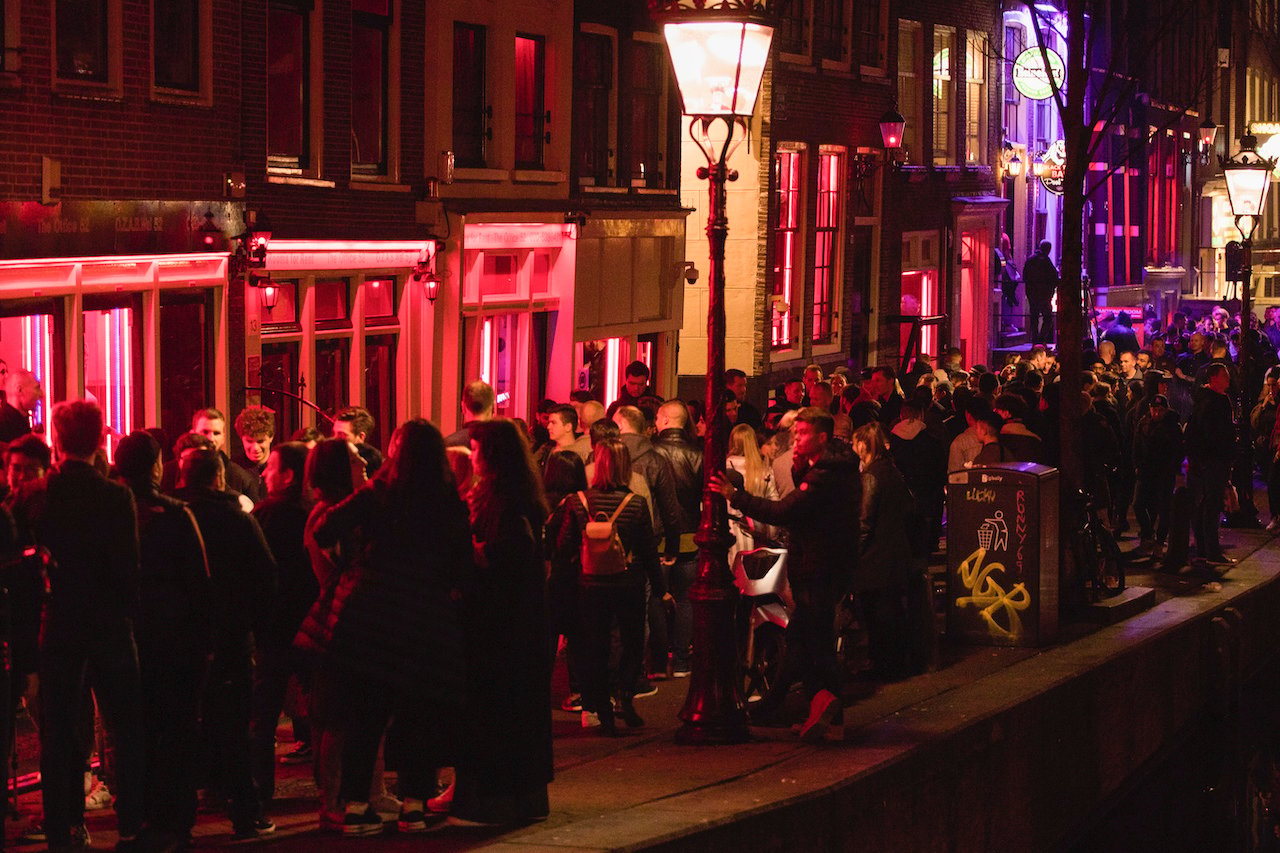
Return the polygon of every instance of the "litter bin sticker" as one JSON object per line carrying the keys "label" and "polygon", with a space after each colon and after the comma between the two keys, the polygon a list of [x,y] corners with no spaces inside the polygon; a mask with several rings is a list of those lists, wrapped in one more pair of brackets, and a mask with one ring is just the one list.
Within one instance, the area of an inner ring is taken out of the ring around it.
{"label": "litter bin sticker", "polygon": [[1003,516],[1003,511],[997,510],[993,517],[987,518],[977,531],[978,542],[980,548],[989,551],[1003,551],[1007,549],[1008,543],[1008,529]]}

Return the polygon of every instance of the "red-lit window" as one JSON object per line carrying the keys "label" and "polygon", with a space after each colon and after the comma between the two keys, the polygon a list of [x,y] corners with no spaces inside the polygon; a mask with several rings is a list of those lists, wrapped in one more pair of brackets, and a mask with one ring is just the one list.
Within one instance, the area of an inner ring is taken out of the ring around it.
{"label": "red-lit window", "polygon": [[456,22],[454,26],[453,59],[453,142],[456,164],[461,167],[482,167],[486,165],[486,143],[491,136],[490,126],[491,110],[486,103],[486,27]]}
{"label": "red-lit window", "polygon": [[542,36],[517,35],[515,42],[515,158],[517,168],[530,169],[542,169],[544,164],[544,147],[546,140],[546,124],[547,114],[545,106],[546,57],[545,40]]}
{"label": "red-lit window", "polygon": [[611,184],[613,147],[610,140],[611,117],[610,102],[613,89],[613,39],[606,35],[591,33],[579,33],[575,41],[574,103],[574,160],[580,184],[591,186],[606,186]]}
{"label": "red-lit window", "polygon": [[382,324],[389,320],[395,321],[395,279],[370,279],[363,284],[364,312],[367,321]]}
{"label": "red-lit window", "polygon": [[788,348],[793,345],[792,322],[792,303],[797,291],[796,272],[799,260],[800,214],[803,154],[802,150],[778,150],[774,157],[774,213],[773,232],[774,249],[771,309],[771,346],[776,349]]}
{"label": "red-lit window", "polygon": [[391,21],[390,0],[354,0],[352,4],[351,116],[352,128],[351,166],[353,174],[382,175],[387,173],[389,64]]}
{"label": "red-lit window", "polygon": [[200,62],[201,58],[199,0],[160,0],[152,4],[153,22],[153,57],[155,86],[183,93],[195,94],[200,92]]}
{"label": "red-lit window", "polygon": [[819,179],[818,183],[811,336],[814,343],[830,343],[835,336],[834,321],[836,300],[838,293],[838,266],[841,230],[843,222],[843,207],[845,156],[844,151],[822,151],[819,156]]}
{"label": "red-lit window", "polygon": [[328,328],[349,326],[348,282],[344,280],[316,281],[314,288],[315,316],[317,324]]}
{"label": "red-lit window", "polygon": [[[902,280],[900,312],[903,316],[933,316],[938,314],[937,272],[929,271],[902,272]],[[939,331],[936,325],[921,326],[919,343],[920,351],[935,356],[938,352],[937,336]],[[903,323],[900,328],[900,354],[907,355],[911,324]]]}
{"label": "red-lit window", "polygon": [[268,12],[268,39],[270,46],[267,65],[267,153],[269,166],[281,169],[302,170],[309,166],[310,129],[309,125],[310,99],[309,2],[289,2],[274,0]]}

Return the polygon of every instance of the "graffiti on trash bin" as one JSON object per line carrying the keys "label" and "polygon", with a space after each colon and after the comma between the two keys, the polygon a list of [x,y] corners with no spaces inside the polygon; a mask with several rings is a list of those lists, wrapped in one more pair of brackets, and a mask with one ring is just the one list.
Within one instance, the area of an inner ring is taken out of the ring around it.
{"label": "graffiti on trash bin", "polygon": [[958,571],[961,584],[971,595],[958,597],[955,602],[957,607],[980,607],[980,615],[993,637],[1016,642],[1023,634],[1020,612],[1030,607],[1031,597],[1024,582],[1019,582],[1006,591],[999,581],[1005,573],[1004,564],[997,562],[984,563],[988,550],[984,542],[994,546],[998,542],[1007,547],[1008,535],[1007,527],[1001,518],[988,518],[978,532],[979,547],[960,564]]}

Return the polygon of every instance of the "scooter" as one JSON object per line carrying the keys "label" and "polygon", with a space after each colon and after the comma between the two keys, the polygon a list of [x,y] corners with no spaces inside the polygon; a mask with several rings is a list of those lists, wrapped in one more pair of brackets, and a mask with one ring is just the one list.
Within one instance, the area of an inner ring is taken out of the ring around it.
{"label": "scooter", "polygon": [[767,694],[775,679],[785,651],[785,633],[794,604],[787,578],[786,568],[788,552],[784,548],[761,547],[737,552],[732,564],[733,581],[743,596],[739,614],[740,632],[746,635],[739,640],[743,651],[741,661],[744,683],[744,699],[749,703],[757,702]]}

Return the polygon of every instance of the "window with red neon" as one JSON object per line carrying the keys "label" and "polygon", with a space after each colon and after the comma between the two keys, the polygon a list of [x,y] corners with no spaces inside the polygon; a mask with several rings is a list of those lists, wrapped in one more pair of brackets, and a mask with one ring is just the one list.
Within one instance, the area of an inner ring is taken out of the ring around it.
{"label": "window with red neon", "polygon": [[845,152],[822,152],[819,156],[819,180],[818,184],[811,337],[815,343],[831,343],[835,334],[834,326],[835,300],[838,292],[837,281],[837,268],[843,212]]}
{"label": "window with red neon", "polygon": [[542,169],[544,165],[544,144],[546,140],[546,71],[545,66],[546,54],[545,39],[541,36],[520,34],[515,38],[515,155],[517,168],[528,169]]}
{"label": "window with red neon", "polygon": [[482,167],[486,165],[486,143],[491,136],[489,125],[491,114],[486,102],[486,30],[484,26],[455,22],[453,46],[453,131],[452,136],[457,167]]}
{"label": "window with red neon", "polygon": [[792,303],[796,287],[795,274],[798,261],[800,212],[803,152],[796,150],[778,150],[774,157],[774,206],[773,237],[774,247],[771,316],[771,348],[784,349],[792,346]]}

